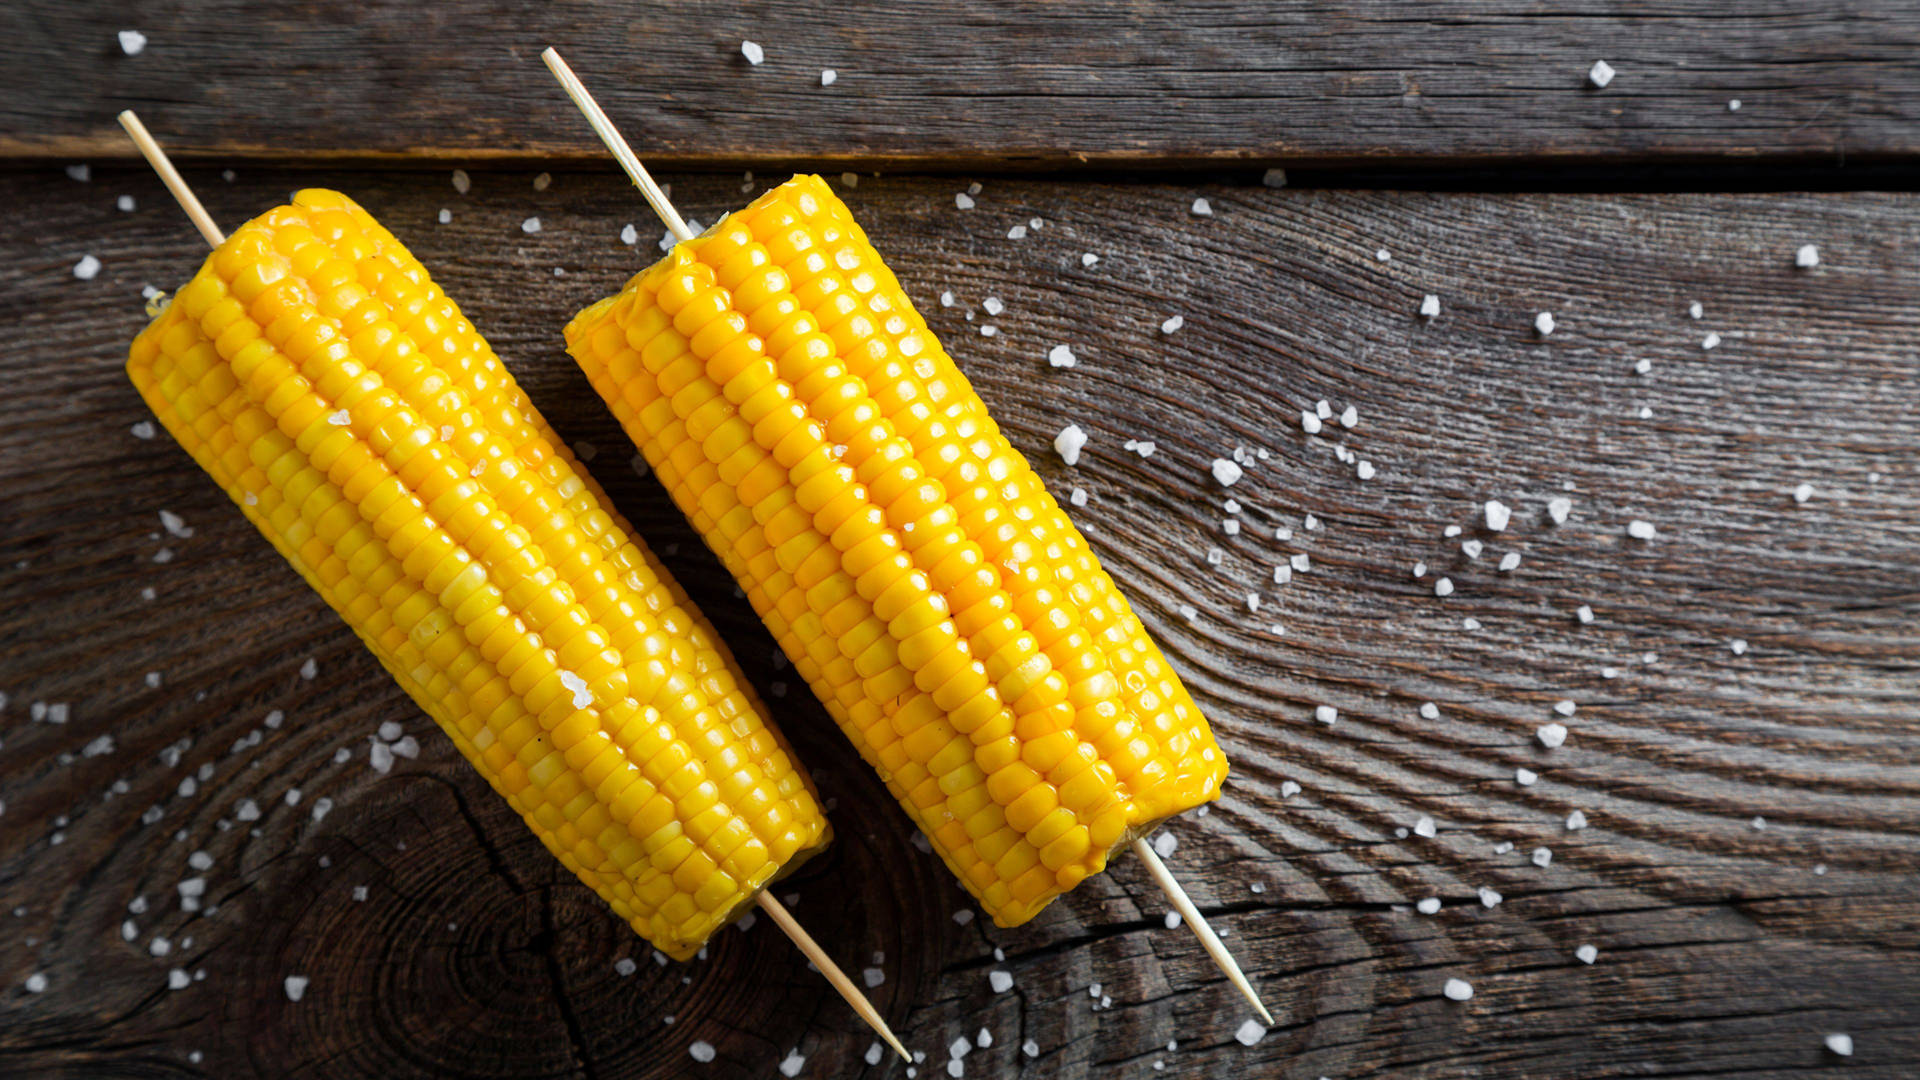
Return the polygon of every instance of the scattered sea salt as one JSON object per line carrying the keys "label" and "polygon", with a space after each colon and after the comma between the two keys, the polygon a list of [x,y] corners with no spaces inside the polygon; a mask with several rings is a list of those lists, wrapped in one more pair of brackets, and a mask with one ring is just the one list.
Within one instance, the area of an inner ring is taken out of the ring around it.
{"label": "scattered sea salt", "polygon": [[1301,415],[1301,426],[1306,433],[1312,435],[1322,432],[1323,424],[1320,418],[1310,411],[1302,410]]}
{"label": "scattered sea salt", "polygon": [[309,985],[310,981],[308,977],[300,975],[290,975],[285,978],[284,983],[285,993],[290,1001],[297,1002],[301,1000]]}
{"label": "scattered sea salt", "polygon": [[833,85],[838,80],[838,74],[836,70],[828,68],[821,71],[820,78],[820,84],[824,87]]}
{"label": "scattered sea salt", "polygon": [[91,280],[97,275],[102,266],[100,260],[91,254],[86,254],[74,266],[72,270],[74,277],[81,280]]}
{"label": "scattered sea salt", "polygon": [[1551,335],[1555,328],[1555,320],[1551,313],[1543,311],[1537,314],[1534,323],[1536,329],[1541,336]]}
{"label": "scattered sea salt", "polygon": [[1508,552],[1503,555],[1498,565],[1498,569],[1502,572],[1509,572],[1515,569],[1520,565],[1522,558],[1518,552]]}
{"label": "scattered sea salt", "polygon": [[1648,521],[1636,519],[1630,522],[1627,530],[1630,537],[1641,540],[1651,540],[1655,535],[1656,531],[1654,525]]}
{"label": "scattered sea salt", "polygon": [[144,50],[148,43],[148,37],[140,31],[130,29],[118,31],[117,36],[118,42],[124,54],[131,57],[138,55]]}
{"label": "scattered sea salt", "polygon": [[975,201],[973,197],[965,193],[957,193],[955,196],[955,202],[957,209],[964,210],[972,209],[975,205]]}
{"label": "scattered sea salt", "polygon": [[1597,60],[1588,71],[1588,81],[1596,88],[1605,88],[1615,76],[1615,72],[1605,60]]}
{"label": "scattered sea salt", "polygon": [[739,50],[751,65],[760,65],[764,60],[764,51],[761,45],[751,40],[743,40]]}
{"label": "scattered sea salt", "polygon": [[1552,860],[1552,851],[1545,847],[1537,847],[1531,854],[1530,858],[1533,864],[1542,868],[1549,866]]}
{"label": "scattered sea salt", "polygon": [[1213,211],[1208,200],[1203,197],[1195,198],[1191,206],[1191,213],[1196,216],[1209,217],[1213,215]]}
{"label": "scattered sea salt", "polygon": [[1422,815],[1417,821],[1412,831],[1417,836],[1430,839],[1437,835],[1437,826],[1431,817]]}
{"label": "scattered sea salt", "polygon": [[1846,1057],[1851,1057],[1854,1051],[1854,1044],[1850,1035],[1842,1033],[1828,1034],[1824,1040],[1825,1047],[1836,1055]]}
{"label": "scattered sea salt", "polygon": [[1805,244],[1798,248],[1795,257],[1795,266],[1804,269],[1816,267],[1819,263],[1819,254],[1816,244]]}
{"label": "scattered sea salt", "polygon": [[1473,988],[1467,981],[1457,978],[1449,978],[1443,988],[1443,994],[1449,999],[1454,1001],[1463,1002],[1471,999],[1473,995]]}
{"label": "scattered sea salt", "polygon": [[1422,300],[1419,310],[1419,314],[1426,319],[1436,318],[1440,313],[1440,301],[1437,295],[1427,294]]}
{"label": "scattered sea salt", "polygon": [[711,1063],[717,1054],[713,1045],[703,1040],[699,1040],[692,1043],[689,1047],[689,1053],[693,1060],[702,1064]]}
{"label": "scattered sea salt", "polygon": [[1490,909],[1499,905],[1503,899],[1502,895],[1495,890],[1482,886],[1477,891],[1478,898],[1483,906]]}
{"label": "scattered sea salt", "polygon": [[1335,707],[1327,705],[1320,705],[1315,707],[1315,720],[1325,724],[1332,725],[1337,721],[1338,712]]}
{"label": "scattered sea salt", "polygon": [[1577,706],[1575,702],[1563,699],[1555,704],[1553,708],[1555,712],[1563,716],[1573,716],[1577,710]]}
{"label": "scattered sea salt", "polygon": [[1550,500],[1548,504],[1548,512],[1550,520],[1557,525],[1565,523],[1569,516],[1572,508],[1571,501],[1563,497],[1557,497]]}
{"label": "scattered sea salt", "polygon": [[1267,1033],[1267,1029],[1255,1020],[1247,1019],[1235,1032],[1235,1039],[1242,1045],[1251,1047],[1260,1042]]}
{"label": "scattered sea salt", "polygon": [[469,175],[464,169],[453,169],[452,174],[452,185],[459,194],[467,194],[471,188],[471,180]]}
{"label": "scattered sea salt", "polygon": [[1575,949],[1575,957],[1584,964],[1590,965],[1596,962],[1598,952],[1597,948],[1591,944],[1582,944]]}
{"label": "scattered sea salt", "polygon": [[1539,728],[1536,733],[1537,737],[1544,747],[1552,749],[1562,746],[1567,739],[1568,731],[1564,725],[1557,723],[1550,723]]}
{"label": "scattered sea salt", "polygon": [[794,1048],[781,1062],[778,1067],[779,1072],[786,1077],[797,1077],[804,1066],[806,1058]]}
{"label": "scattered sea salt", "polygon": [[1163,321],[1160,326],[1161,332],[1165,334],[1171,334],[1178,331],[1184,324],[1184,317],[1179,315],[1174,315]]}
{"label": "scattered sea salt", "polygon": [[1439,711],[1436,705],[1431,702],[1426,702],[1421,705],[1419,709],[1420,716],[1429,720],[1435,720],[1439,718]]}
{"label": "scattered sea salt", "polygon": [[1211,472],[1216,481],[1223,486],[1230,487],[1244,476],[1241,466],[1230,460],[1223,458],[1215,458],[1211,465]]}
{"label": "scattered sea salt", "polygon": [[1497,532],[1505,530],[1511,519],[1511,509],[1504,504],[1497,500],[1488,500],[1484,505],[1483,510],[1487,527],[1491,530]]}
{"label": "scattered sea salt", "polygon": [[1454,591],[1454,586],[1450,578],[1442,576],[1436,582],[1434,588],[1435,596],[1444,597],[1451,595]]}
{"label": "scattered sea salt", "polygon": [[1076,465],[1081,451],[1088,439],[1084,431],[1074,424],[1070,424],[1055,437],[1054,447],[1065,464],[1071,467]]}
{"label": "scattered sea salt", "polygon": [[1585,814],[1581,811],[1576,809],[1569,814],[1565,822],[1565,826],[1568,831],[1578,831],[1587,827],[1588,821]]}
{"label": "scattered sea salt", "polygon": [[1077,363],[1077,358],[1068,344],[1062,344],[1054,347],[1048,352],[1048,359],[1051,366],[1058,368],[1073,368]]}
{"label": "scattered sea salt", "polygon": [[1794,501],[1799,504],[1805,504],[1810,500],[1815,492],[1814,486],[1809,483],[1802,483],[1795,488],[1792,494]]}
{"label": "scattered sea salt", "polygon": [[1515,773],[1515,781],[1522,786],[1530,786],[1537,782],[1538,776],[1534,771],[1523,767],[1517,767]]}
{"label": "scattered sea salt", "polygon": [[539,216],[529,216],[523,220],[520,227],[525,234],[536,234],[540,232],[542,228],[542,224]]}
{"label": "scattered sea salt", "polygon": [[1702,339],[1701,348],[1704,350],[1711,350],[1717,347],[1721,342],[1721,337],[1716,333],[1710,332]]}
{"label": "scattered sea salt", "polygon": [[1438,913],[1442,905],[1440,899],[1436,897],[1426,897],[1417,902],[1416,909],[1421,915],[1432,915]]}

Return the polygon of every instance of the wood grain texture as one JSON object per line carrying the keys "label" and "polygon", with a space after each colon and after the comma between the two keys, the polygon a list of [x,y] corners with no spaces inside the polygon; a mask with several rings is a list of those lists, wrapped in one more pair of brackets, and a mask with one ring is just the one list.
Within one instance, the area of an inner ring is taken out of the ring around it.
{"label": "wood grain texture", "polygon": [[[794,167],[798,162],[856,162],[858,167],[1014,169],[1076,165],[1663,161],[1914,159],[1920,148],[1920,5],[1911,0],[1569,2],[1238,0],[1169,4],[1127,0],[1030,0],[942,5],[784,0],[745,5],[708,0],[640,5],[606,0],[531,5],[500,0],[459,3],[207,0],[127,7],[107,0],[15,0],[0,15],[11,54],[0,76],[0,155],[128,158],[114,113],[137,107],[173,151],[284,160],[292,156],[598,157],[600,151],[536,58],[542,46],[558,45],[649,161]],[[151,37],[141,55],[122,55],[115,34],[132,27]],[[1587,70],[1604,58],[1620,73],[1604,91],[1587,85]],[[751,67],[739,49],[747,38],[764,45],[766,62]]]}
{"label": "wood grain texture", "polygon": [[[1089,492],[1076,517],[1196,693],[1235,765],[1219,806],[1173,823],[1172,865],[1254,976],[1281,1024],[1251,1048],[1232,1038],[1246,1012],[1137,866],[1123,861],[1015,932],[953,921],[968,902],[803,691],[769,698],[829,796],[840,842],[793,879],[798,915],[848,968],[880,967],[874,999],[936,1077],[954,1038],[990,1030],[966,1075],[1305,1077],[1798,1077],[1841,1065],[1822,1037],[1852,1034],[1847,1076],[1910,1077],[1920,1063],[1920,311],[1920,201],[1908,196],[1466,196],[1099,184],[989,183],[972,212],[955,210],[951,181],[865,180],[847,198],[1006,428],[1059,494]],[[0,754],[0,1073],[32,1077],[763,1077],[797,1047],[807,1076],[904,1076],[899,1063],[863,1064],[871,1036],[769,926],[721,933],[704,961],[664,968],[548,856],[176,446],[128,434],[147,414],[120,370],[145,285],[183,281],[203,252],[147,174],[106,168],[82,186],[49,169],[0,179],[16,216],[0,252]],[[711,615],[762,690],[777,694],[771,642],[656,484],[632,473],[621,433],[558,346],[563,320],[650,260],[658,230],[623,182],[599,168],[532,191],[529,174],[483,173],[461,198],[444,173],[189,172],[216,217],[230,226],[302,184],[342,186],[407,241],[493,342],[563,435],[598,447],[591,468]],[[738,177],[674,177],[678,204],[703,223],[748,199]],[[1239,446],[1267,451],[1232,490],[1244,528],[1231,538],[1209,462]],[[367,742],[382,721],[399,721],[423,748],[384,777],[369,769]],[[1320,399],[1358,408],[1358,426],[1303,436],[1297,414]],[[1566,746],[1547,752],[1533,736],[1561,699],[1578,703]],[[1068,421],[1092,435],[1081,465],[1064,468],[1049,443]],[[1516,509],[1505,533],[1487,533],[1476,509],[1490,497]],[[216,911],[182,912],[176,885],[196,875]],[[65,725],[31,722],[32,701],[71,703]],[[1312,569],[1275,588],[1272,567],[1298,551]],[[1340,444],[1379,469],[1366,483],[1335,457]],[[181,514],[193,536],[163,536],[160,510]],[[105,265],[90,283],[69,272],[87,252]],[[1553,527],[1544,505],[1564,493],[1573,516]],[[1471,981],[1471,1002],[1441,997],[1449,977]],[[1821,266],[1796,271],[1793,250],[1811,241]],[[1061,342],[1080,357],[1070,371],[1046,363]],[[694,1039],[719,1048],[711,1066],[690,1063]],[[1658,526],[1651,543],[1625,535],[1636,517]],[[313,980],[298,1004],[282,988],[294,973]],[[1487,546],[1470,560],[1446,525]],[[167,989],[172,967],[206,979]]]}

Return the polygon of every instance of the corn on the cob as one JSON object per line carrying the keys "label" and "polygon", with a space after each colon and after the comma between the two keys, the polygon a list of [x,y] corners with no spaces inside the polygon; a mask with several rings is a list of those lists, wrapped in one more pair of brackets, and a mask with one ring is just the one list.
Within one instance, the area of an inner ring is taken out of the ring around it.
{"label": "corn on the cob", "polygon": [[685,960],[770,882],[828,843],[831,834],[811,787],[724,646],[523,395],[488,346],[404,247],[344,194],[310,189],[233,233],[131,346],[128,374],[163,423],[346,622],[554,854],[663,953]]}
{"label": "corn on the cob", "polygon": [[1015,926],[1104,865],[1112,851],[1169,816],[1215,798],[1227,765],[1197,708],[1087,545],[936,340],[842,203],[817,176],[798,176],[727,218],[570,322],[568,348],[835,719],[996,923]]}

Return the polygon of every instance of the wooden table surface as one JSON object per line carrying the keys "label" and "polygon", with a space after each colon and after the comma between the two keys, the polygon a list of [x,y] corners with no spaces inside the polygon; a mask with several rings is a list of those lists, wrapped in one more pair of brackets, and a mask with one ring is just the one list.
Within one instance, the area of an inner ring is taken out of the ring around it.
{"label": "wooden table surface", "polygon": [[[1914,1077],[1920,1062],[1920,202],[1906,191],[1851,191],[1843,159],[1920,187],[1920,9],[1911,4],[1291,4],[987,3],[921,11],[768,5],[170,3],[129,16],[118,5],[25,0],[0,15],[14,50],[0,92],[0,538],[0,1074],[9,1077],[730,1077],[907,1076],[772,927],[722,931],[701,961],[663,965],[541,846],[167,435],[137,437],[149,415],[121,369],[149,287],[172,289],[205,248],[111,123],[134,104],[229,227],[311,184],[347,190],[414,249],[702,605],[765,694],[780,694],[772,642],[560,348],[565,319],[657,256],[658,225],[593,144],[535,57],[558,42],[698,221],[710,222],[803,162],[830,163],[843,194],[1005,428],[1057,494],[1088,493],[1076,518],[1203,705],[1234,765],[1221,802],[1172,822],[1170,863],[1252,973],[1280,1023],[1250,1046],[1235,1039],[1247,1011],[1130,858],[1012,932],[988,926],[805,692],[768,698],[831,802],[839,842],[778,889],[836,958],[878,980],[869,993],[935,1078],[965,1035],[967,1077]],[[1356,164],[1409,169],[1574,167],[1591,194],[1263,187],[1266,166]],[[1687,165],[1700,191],[1607,194],[1625,166]],[[1813,169],[1827,193],[1732,193],[1769,169]],[[420,746],[386,773],[370,767],[369,742],[391,721]],[[1208,463],[1241,448],[1253,455],[1230,514]],[[1323,400],[1359,419],[1306,435],[1299,414]],[[1091,436],[1073,469],[1050,446],[1068,422]],[[1299,553],[1312,567],[1278,587],[1273,567]],[[1485,527],[1486,499],[1514,508],[1503,533]],[[1583,83],[1598,58],[1620,71],[1605,91]],[[116,30],[144,30],[146,51],[122,54]],[[1549,751],[1535,731],[1557,721],[1571,734]]]}

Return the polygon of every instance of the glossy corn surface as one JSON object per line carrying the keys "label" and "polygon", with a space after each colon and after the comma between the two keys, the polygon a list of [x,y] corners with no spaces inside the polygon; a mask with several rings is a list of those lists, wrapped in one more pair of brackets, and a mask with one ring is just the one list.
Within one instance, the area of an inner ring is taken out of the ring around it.
{"label": "glossy corn surface", "polygon": [[833,716],[995,922],[1014,926],[1106,864],[1112,850],[1166,817],[1215,798],[1227,765],[1198,709],[1080,534],[1001,432],[841,202],[817,176],[800,176],[764,195],[576,317],[566,331],[570,351]]}
{"label": "glossy corn surface", "polygon": [[575,461],[476,331],[403,246],[344,194],[311,189],[235,231],[132,345],[128,373],[159,419],[342,618],[553,853],[659,950],[685,960],[774,878],[831,837],[809,782],[713,631]]}

